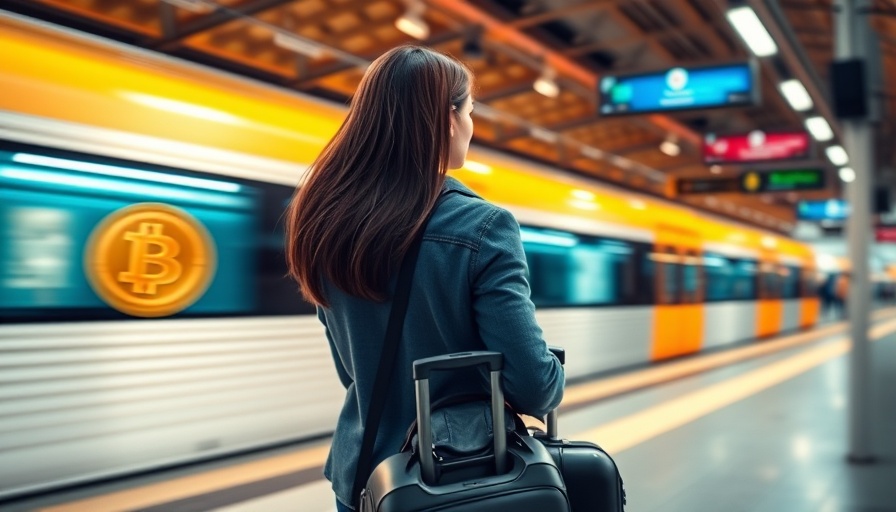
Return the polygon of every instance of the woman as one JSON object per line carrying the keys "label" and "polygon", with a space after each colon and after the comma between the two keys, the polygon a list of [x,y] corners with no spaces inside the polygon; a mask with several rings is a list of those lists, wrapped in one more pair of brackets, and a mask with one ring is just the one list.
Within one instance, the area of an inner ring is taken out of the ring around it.
{"label": "woman", "polygon": [[[562,401],[564,370],[548,350],[534,316],[518,224],[510,213],[488,203],[445,172],[463,166],[473,130],[470,73],[460,62],[423,47],[405,46],[388,51],[369,67],[358,88],[345,122],[317,159],[289,209],[287,225],[287,259],[291,275],[298,282],[305,298],[318,306],[318,316],[325,328],[339,377],[346,388],[346,399],[338,421],[324,472],[333,485],[339,511],[350,510],[355,498],[351,490],[371,392],[391,306],[390,298],[401,259],[432,209],[433,213],[425,229],[394,373],[374,449],[374,466],[397,451],[415,414],[412,362],[416,359],[465,350],[495,350],[505,354],[504,387],[506,400],[520,412],[541,417]],[[433,396],[488,390],[484,374],[475,369],[467,374],[439,372],[430,380]]]}

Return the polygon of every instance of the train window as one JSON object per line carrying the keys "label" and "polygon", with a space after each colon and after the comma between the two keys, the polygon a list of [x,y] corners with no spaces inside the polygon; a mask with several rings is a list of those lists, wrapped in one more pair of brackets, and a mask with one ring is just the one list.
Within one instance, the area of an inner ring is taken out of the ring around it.
{"label": "train window", "polygon": [[782,295],[782,271],[780,267],[773,263],[762,263],[760,266],[760,299],[769,300],[773,300],[780,299]]}
{"label": "train window", "polygon": [[637,303],[639,295],[639,274],[635,259],[636,247],[630,242],[605,238],[592,237],[554,230],[525,226],[520,229],[529,268],[529,278],[533,303],[540,307],[631,304]]}
{"label": "train window", "polygon": [[756,265],[753,261],[733,259],[717,254],[707,252],[702,259],[706,276],[706,287],[705,296],[707,302],[735,300],[755,300]]}
{"label": "train window", "polygon": [[781,276],[781,297],[784,299],[795,299],[800,297],[800,281],[801,273],[799,267],[793,266],[781,266],[779,272]]}
{"label": "train window", "polygon": [[[113,212],[137,203],[159,202],[185,211],[208,231],[218,258],[215,272],[204,295],[175,317],[292,314],[312,313],[314,309],[301,299],[294,284],[287,278],[283,250],[283,229],[276,223],[282,214],[282,205],[292,193],[291,187],[105,158],[3,142],[0,148],[0,234],[5,242],[0,247],[0,321],[100,320],[129,317],[110,308],[90,285],[84,270],[84,249],[101,221]],[[159,264],[149,260],[142,268],[159,269]]]}
{"label": "train window", "polygon": [[693,304],[702,302],[701,292],[702,290],[702,284],[701,259],[695,251],[688,251],[682,262],[681,272],[682,278],[682,303],[689,304]]}
{"label": "train window", "polygon": [[733,272],[734,280],[732,288],[732,300],[755,300],[757,297],[757,266],[756,262],[749,260],[736,260],[733,264]]}
{"label": "train window", "polygon": [[636,260],[640,265],[640,270],[638,274],[639,282],[639,293],[637,301],[640,304],[655,304],[657,299],[656,266],[655,262],[650,256],[653,250],[652,246],[648,244],[638,244]]}

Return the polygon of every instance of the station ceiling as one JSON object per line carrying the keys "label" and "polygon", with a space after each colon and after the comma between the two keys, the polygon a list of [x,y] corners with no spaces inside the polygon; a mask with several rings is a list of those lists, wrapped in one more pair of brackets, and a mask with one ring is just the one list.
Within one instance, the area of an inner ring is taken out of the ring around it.
{"label": "station ceiling", "polygon": [[[478,143],[633,189],[665,196],[676,179],[735,177],[746,169],[741,166],[706,167],[699,152],[704,133],[744,133],[752,131],[803,131],[807,113],[793,111],[777,87],[787,78],[800,78],[815,101],[814,113],[826,116],[838,138],[832,143],[842,143],[842,134],[828,101],[829,66],[834,54],[834,25],[832,0],[741,1],[753,7],[778,44],[779,54],[759,60],[762,101],[758,106],[621,117],[599,116],[597,84],[602,75],[746,60],[752,56],[726,18],[727,0],[59,0],[6,0],[2,3],[15,11],[323,97],[345,100],[351,96],[363,74],[363,65],[393,46],[416,41],[463,59],[475,73],[477,110],[474,138]],[[816,144],[812,158],[797,165],[824,167],[828,173],[826,190],[754,195],[735,194],[695,195],[676,198],[696,207],[770,229],[788,233],[795,224],[795,203],[801,199],[821,199],[841,196],[841,183],[822,149],[828,144]],[[888,87],[896,69],[896,0],[874,0],[871,22],[877,33],[887,89],[875,146],[878,166],[896,166],[896,88]],[[396,20],[408,12],[420,14],[429,31],[419,40],[396,28]],[[533,84],[547,67],[553,69],[561,92],[552,98],[535,91]],[[296,51],[274,41],[276,32],[291,33],[312,44]],[[666,140],[675,141],[681,152],[673,157],[659,149]]]}

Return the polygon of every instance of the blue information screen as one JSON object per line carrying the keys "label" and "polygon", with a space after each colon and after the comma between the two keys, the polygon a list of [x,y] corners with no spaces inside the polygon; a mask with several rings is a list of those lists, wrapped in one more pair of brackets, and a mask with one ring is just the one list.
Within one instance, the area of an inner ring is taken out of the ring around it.
{"label": "blue information screen", "polygon": [[641,113],[751,105],[758,101],[758,88],[755,67],[747,62],[710,67],[694,68],[678,67],[654,73],[625,76],[604,76],[600,83],[600,111],[602,115],[637,114]]}
{"label": "blue information screen", "polygon": [[802,201],[797,204],[797,217],[801,220],[817,221],[824,220],[844,220],[848,217],[850,208],[845,201],[837,199],[832,199],[828,200],[822,200]]}

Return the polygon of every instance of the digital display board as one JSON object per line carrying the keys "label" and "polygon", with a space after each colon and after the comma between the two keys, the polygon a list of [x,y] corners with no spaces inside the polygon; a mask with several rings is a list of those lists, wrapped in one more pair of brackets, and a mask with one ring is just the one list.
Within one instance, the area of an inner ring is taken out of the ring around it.
{"label": "digital display board", "polygon": [[896,243],[896,226],[879,226],[875,228],[875,240],[880,243]]}
{"label": "digital display board", "polygon": [[727,163],[746,163],[777,160],[800,159],[809,157],[811,139],[807,132],[767,133],[757,130],[748,134],[734,135],[718,135],[710,133],[704,136],[702,151],[704,163],[708,165]]}
{"label": "digital display board", "polygon": [[815,190],[825,188],[826,183],[824,171],[820,169],[788,169],[784,170],[762,171],[749,171],[741,175],[740,181],[742,191],[749,193],[780,192],[803,190]]}
{"label": "digital display board", "polygon": [[797,205],[797,219],[810,221],[833,220],[845,220],[849,214],[849,206],[844,200],[838,199],[832,199],[828,200],[822,200],[800,201]]}
{"label": "digital display board", "polygon": [[676,183],[676,189],[678,194],[715,193],[736,193],[740,191],[738,180],[729,178],[713,178],[708,179],[679,179]]}
{"label": "digital display board", "polygon": [[759,91],[756,65],[750,62],[705,67],[678,67],[657,72],[628,75],[604,75],[600,82],[600,114],[605,115],[639,114],[653,112],[752,105],[758,103]]}

